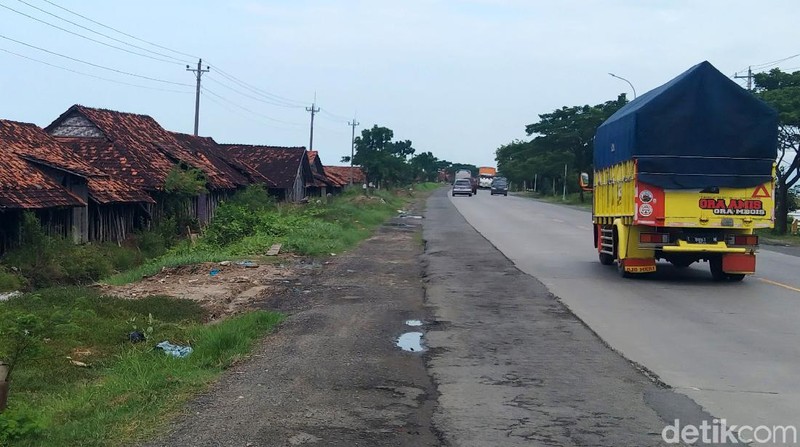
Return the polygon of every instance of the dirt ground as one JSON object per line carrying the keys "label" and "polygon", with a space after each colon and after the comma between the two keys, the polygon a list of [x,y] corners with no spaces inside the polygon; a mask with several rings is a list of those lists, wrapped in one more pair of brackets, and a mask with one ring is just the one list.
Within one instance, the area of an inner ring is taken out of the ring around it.
{"label": "dirt ground", "polygon": [[207,263],[170,268],[165,268],[157,274],[134,283],[121,286],[101,285],[100,287],[105,294],[132,299],[158,295],[194,300],[198,302],[209,311],[209,319],[213,320],[254,308],[257,304],[302,285],[297,280],[302,271],[314,265],[312,260],[287,254],[273,257],[253,260],[249,266],[239,265],[236,260],[219,263]]}
{"label": "dirt ground", "polygon": [[[431,423],[438,394],[425,368],[426,353],[402,351],[395,344],[403,333],[421,329],[408,326],[405,321],[415,319],[431,324],[425,305],[419,258],[423,250],[420,226],[422,219],[397,217],[385,225],[353,251],[330,258],[323,263],[296,262],[285,269],[264,269],[265,277],[254,284],[255,274],[243,287],[269,287],[256,294],[250,305],[260,308],[284,312],[289,316],[274,333],[263,340],[248,360],[232,368],[207,392],[190,404],[163,437],[148,446],[285,446],[308,445],[343,446],[434,446],[443,444]],[[232,269],[226,277],[248,275],[247,270]],[[151,282],[166,284],[170,279],[156,277]],[[197,275],[208,275],[204,267]]]}

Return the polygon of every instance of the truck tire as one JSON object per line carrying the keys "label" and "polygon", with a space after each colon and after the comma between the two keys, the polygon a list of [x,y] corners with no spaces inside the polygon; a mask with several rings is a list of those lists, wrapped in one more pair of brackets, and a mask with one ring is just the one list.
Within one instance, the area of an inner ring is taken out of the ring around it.
{"label": "truck tire", "polygon": [[729,281],[736,282],[742,281],[746,275],[744,274],[726,274]]}
{"label": "truck tire", "polygon": [[727,275],[722,269],[722,260],[721,256],[717,256],[708,260],[711,274],[714,281],[723,281],[727,279]]}
{"label": "truck tire", "polygon": [[619,275],[623,278],[632,278],[633,274],[629,272],[625,271],[624,266],[623,267],[624,262],[622,260],[618,260],[617,263],[617,268]]}
{"label": "truck tire", "polygon": [[599,253],[599,260],[602,265],[609,266],[613,264],[614,262],[614,256],[607,253],[601,253],[603,252]]}

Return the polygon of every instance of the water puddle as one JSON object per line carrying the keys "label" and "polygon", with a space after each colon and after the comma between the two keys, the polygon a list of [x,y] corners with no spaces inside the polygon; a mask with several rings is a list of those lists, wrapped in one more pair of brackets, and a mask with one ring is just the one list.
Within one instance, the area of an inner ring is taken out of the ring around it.
{"label": "water puddle", "polygon": [[420,320],[406,320],[405,323],[405,325],[414,327],[418,327],[423,325],[423,322]]}
{"label": "water puddle", "polygon": [[427,349],[422,346],[422,340],[423,332],[409,332],[401,335],[397,340],[396,345],[405,351],[414,352],[423,352]]}

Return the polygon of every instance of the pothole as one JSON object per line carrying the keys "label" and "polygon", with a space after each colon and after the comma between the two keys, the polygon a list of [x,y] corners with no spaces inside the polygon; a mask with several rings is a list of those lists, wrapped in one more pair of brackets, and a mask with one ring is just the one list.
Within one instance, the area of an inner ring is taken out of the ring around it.
{"label": "pothole", "polygon": [[423,332],[409,332],[401,335],[398,339],[396,345],[405,351],[412,352],[423,352],[427,349],[422,345]]}

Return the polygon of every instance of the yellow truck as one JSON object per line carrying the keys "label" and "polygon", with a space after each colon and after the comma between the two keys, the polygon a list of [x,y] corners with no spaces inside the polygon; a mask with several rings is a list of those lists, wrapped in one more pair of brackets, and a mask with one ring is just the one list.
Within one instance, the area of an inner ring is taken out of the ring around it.
{"label": "yellow truck", "polygon": [[593,191],[593,212],[594,242],[601,264],[615,265],[624,277],[656,271],[658,259],[668,261],[678,268],[684,268],[695,262],[707,261],[714,280],[738,281],[755,272],[758,243],[756,229],[774,227],[774,179],[777,144],[778,118],[774,110],[714,68],[709,62],[702,62],[669,82],[635,99],[614,114],[598,128],[594,141],[594,171],[590,186],[588,174],[581,174],[581,185]]}

